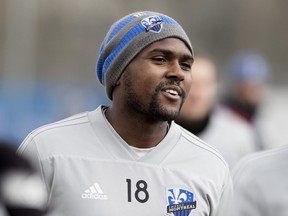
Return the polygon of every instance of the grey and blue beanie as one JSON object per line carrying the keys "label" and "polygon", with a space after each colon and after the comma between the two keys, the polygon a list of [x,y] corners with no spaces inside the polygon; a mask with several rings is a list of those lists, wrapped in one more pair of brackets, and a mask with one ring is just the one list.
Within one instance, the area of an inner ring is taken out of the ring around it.
{"label": "grey and blue beanie", "polygon": [[173,37],[178,38],[184,42],[190,50],[193,56],[193,50],[189,39],[182,27],[173,19],[163,14],[150,11],[134,12],[126,16],[112,24],[101,45],[98,59],[96,65],[96,73],[99,80],[105,87],[107,96],[112,100],[112,92],[115,85],[125,68],[135,56],[147,46],[157,41],[167,38]]}

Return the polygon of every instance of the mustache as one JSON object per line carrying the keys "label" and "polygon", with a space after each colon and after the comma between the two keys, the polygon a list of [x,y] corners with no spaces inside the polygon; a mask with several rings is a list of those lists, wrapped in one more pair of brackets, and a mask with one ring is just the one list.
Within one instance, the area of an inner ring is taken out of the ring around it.
{"label": "mustache", "polygon": [[186,98],[186,94],[187,94],[185,90],[180,86],[180,81],[174,80],[169,80],[161,82],[156,86],[155,92],[160,92],[163,87],[168,86],[174,85],[178,87],[179,87],[180,91],[181,90],[180,94],[181,93],[182,98]]}

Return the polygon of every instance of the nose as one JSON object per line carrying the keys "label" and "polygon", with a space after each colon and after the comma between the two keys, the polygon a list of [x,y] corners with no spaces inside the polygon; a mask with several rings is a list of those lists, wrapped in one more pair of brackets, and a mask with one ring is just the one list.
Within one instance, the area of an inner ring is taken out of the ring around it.
{"label": "nose", "polygon": [[185,76],[185,74],[183,70],[179,64],[179,62],[171,62],[170,66],[166,74],[166,77],[171,78],[169,79],[173,78],[180,81],[184,80]]}

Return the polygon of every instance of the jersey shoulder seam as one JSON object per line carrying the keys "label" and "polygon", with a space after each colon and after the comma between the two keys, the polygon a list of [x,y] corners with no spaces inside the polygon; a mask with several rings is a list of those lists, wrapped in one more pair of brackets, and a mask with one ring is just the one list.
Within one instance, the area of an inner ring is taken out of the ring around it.
{"label": "jersey shoulder seam", "polygon": [[221,155],[219,151],[215,148],[204,141],[192,133],[185,129],[186,128],[181,127],[182,132],[184,137],[188,140],[195,145],[199,146],[198,147],[203,149],[211,153],[222,161],[222,162],[227,168],[228,164],[227,163]]}
{"label": "jersey shoulder seam", "polygon": [[[75,125],[84,124],[88,122],[88,112],[81,112],[83,113],[76,114],[72,116],[66,118],[49,124],[44,125],[32,131],[30,134],[33,138],[44,132],[57,128],[58,128],[71,125]],[[82,118],[82,122],[81,120]]]}

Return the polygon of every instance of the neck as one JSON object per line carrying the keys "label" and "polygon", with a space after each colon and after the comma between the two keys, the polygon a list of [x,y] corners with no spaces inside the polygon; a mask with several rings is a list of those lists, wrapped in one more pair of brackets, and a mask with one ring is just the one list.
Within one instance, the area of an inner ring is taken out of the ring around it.
{"label": "neck", "polygon": [[169,123],[166,121],[152,121],[144,118],[140,118],[135,116],[130,115],[120,110],[114,110],[113,107],[109,107],[105,113],[107,119],[114,129],[122,138],[128,145],[139,148],[150,148],[158,145],[160,141],[164,138],[168,131],[169,127]]}

